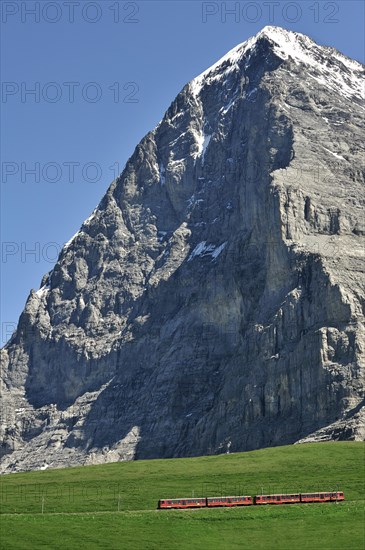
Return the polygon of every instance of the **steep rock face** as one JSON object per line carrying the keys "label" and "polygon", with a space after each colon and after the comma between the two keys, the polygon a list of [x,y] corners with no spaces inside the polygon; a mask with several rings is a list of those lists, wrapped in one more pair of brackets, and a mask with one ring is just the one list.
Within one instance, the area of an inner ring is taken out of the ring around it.
{"label": "steep rock face", "polygon": [[362,169],[363,67],[330,48],[320,47],[305,36],[268,26],[259,34],[230,52],[215,65],[185,86],[154,131],[143,139],[92,215],[63,249],[53,270],[43,278],[40,290],[31,292],[15,334],[2,352],[2,472],[140,458],[183,456],[244,450],[305,440],[364,439],[364,359],[363,198],[364,174]]}

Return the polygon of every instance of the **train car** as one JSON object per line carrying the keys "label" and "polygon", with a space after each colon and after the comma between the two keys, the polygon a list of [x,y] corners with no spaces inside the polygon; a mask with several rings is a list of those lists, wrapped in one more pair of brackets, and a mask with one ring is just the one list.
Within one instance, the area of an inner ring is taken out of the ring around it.
{"label": "train car", "polygon": [[177,499],[163,499],[159,500],[158,505],[158,509],[174,509],[197,508],[206,507],[206,498],[179,498]]}
{"label": "train car", "polygon": [[300,494],[276,494],[272,495],[256,495],[254,498],[254,505],[261,505],[271,504],[275,505],[282,504],[300,503]]}
{"label": "train car", "polygon": [[223,497],[207,497],[207,507],[223,507],[242,506],[253,505],[253,498],[250,496],[228,496]]}
{"label": "train car", "polygon": [[301,493],[301,502],[305,503],[316,502],[340,501],[344,500],[344,492],[318,492],[316,493]]}

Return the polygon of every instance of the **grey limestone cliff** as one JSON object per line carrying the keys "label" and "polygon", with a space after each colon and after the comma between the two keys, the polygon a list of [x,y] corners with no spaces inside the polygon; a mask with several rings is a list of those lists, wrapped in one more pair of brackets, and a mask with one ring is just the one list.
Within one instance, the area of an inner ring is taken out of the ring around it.
{"label": "grey limestone cliff", "polygon": [[125,168],[79,231],[64,247],[53,270],[43,278],[40,290],[31,291],[14,335],[2,351],[1,388],[2,472],[157,457],[172,457],[240,451],[301,441],[333,439],[364,439],[364,225],[363,66],[328,47],[319,46],[306,36],[267,26],[258,35],[233,49],[212,67],[186,85],[168,109],[159,125],[141,140]]}

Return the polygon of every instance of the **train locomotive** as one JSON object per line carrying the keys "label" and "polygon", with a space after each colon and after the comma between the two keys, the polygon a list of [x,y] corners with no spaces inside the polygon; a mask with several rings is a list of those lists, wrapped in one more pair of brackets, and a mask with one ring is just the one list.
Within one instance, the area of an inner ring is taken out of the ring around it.
{"label": "train locomotive", "polygon": [[341,490],[334,492],[321,492],[303,493],[260,495],[253,496],[226,496],[214,497],[192,498],[160,499],[158,502],[158,509],[174,509],[226,507],[257,505],[277,505],[284,504],[313,503],[336,502],[344,500],[344,494]]}

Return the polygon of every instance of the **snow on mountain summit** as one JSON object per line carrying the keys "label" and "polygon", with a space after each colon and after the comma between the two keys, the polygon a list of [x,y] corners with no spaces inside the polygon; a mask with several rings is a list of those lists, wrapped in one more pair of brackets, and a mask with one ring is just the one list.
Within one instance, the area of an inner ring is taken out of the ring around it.
{"label": "snow on mountain summit", "polygon": [[196,98],[205,84],[221,78],[231,72],[240,69],[240,61],[245,60],[244,69],[248,67],[252,53],[263,38],[267,40],[272,44],[272,51],[285,62],[294,62],[297,66],[306,65],[307,75],[322,85],[326,86],[349,99],[359,98],[364,99],[364,68],[360,63],[345,56],[332,47],[320,46],[309,37],[300,33],[289,31],[277,26],[266,26],[253,37],[252,37],[232,49],[214,64],[190,82],[190,90]]}

